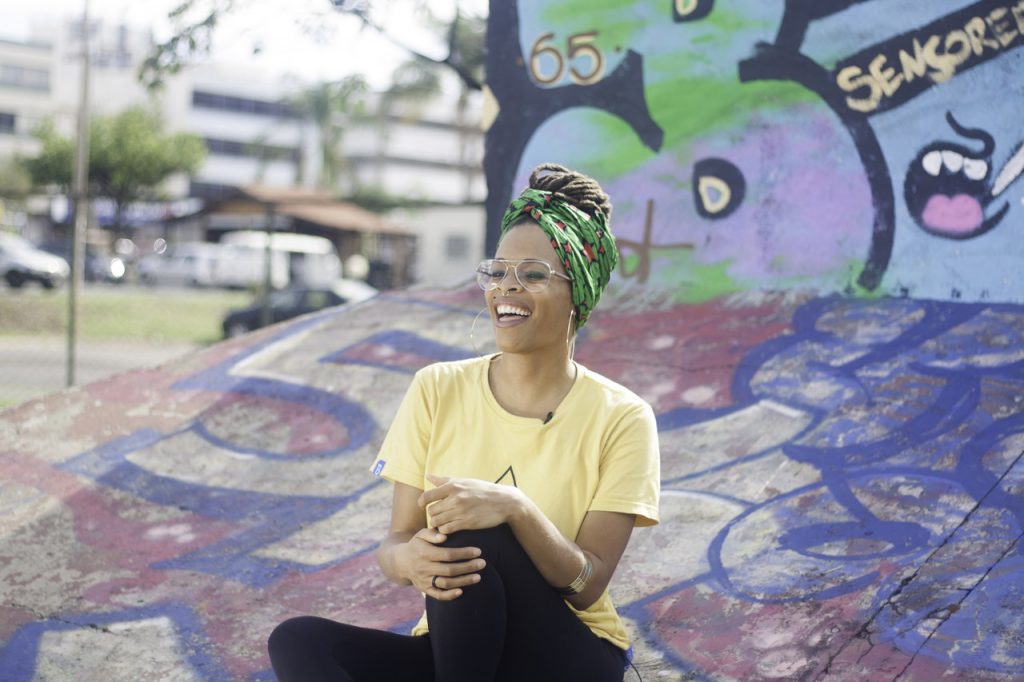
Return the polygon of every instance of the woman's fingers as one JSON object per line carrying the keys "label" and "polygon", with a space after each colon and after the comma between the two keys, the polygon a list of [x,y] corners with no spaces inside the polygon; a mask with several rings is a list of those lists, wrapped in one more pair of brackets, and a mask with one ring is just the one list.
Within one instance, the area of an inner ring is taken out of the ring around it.
{"label": "woman's fingers", "polygon": [[485,564],[484,559],[477,559],[472,561],[455,563],[446,563],[436,564],[429,576],[424,575],[417,585],[424,594],[438,600],[445,601],[452,600],[462,595],[462,588],[479,582],[482,578],[477,571],[482,570]]}
{"label": "woman's fingers", "polygon": [[438,576],[432,580],[432,588],[442,590],[452,590],[474,584],[479,582],[481,578],[477,572],[472,574],[462,575],[452,577]]}
{"label": "woman's fingers", "polygon": [[434,570],[434,575],[441,576],[447,578],[454,578],[462,576],[472,575],[481,570],[485,567],[486,563],[482,558],[469,561],[437,564]]}
{"label": "woman's fingers", "polygon": [[427,527],[418,531],[414,537],[421,539],[431,544],[436,545],[443,543],[447,539],[447,535],[440,532],[434,527]]}

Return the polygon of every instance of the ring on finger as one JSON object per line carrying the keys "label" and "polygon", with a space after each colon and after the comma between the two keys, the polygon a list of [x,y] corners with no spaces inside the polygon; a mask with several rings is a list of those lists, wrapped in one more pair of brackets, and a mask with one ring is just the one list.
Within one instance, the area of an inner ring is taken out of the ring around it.
{"label": "ring on finger", "polygon": [[436,589],[442,589],[437,586],[437,581],[440,576],[436,575],[435,575],[432,579],[431,583],[433,588]]}

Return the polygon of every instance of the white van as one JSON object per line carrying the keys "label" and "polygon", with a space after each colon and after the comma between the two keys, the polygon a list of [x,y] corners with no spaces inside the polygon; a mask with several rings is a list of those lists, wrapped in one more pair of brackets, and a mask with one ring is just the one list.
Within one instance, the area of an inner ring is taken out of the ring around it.
{"label": "white van", "polygon": [[[333,244],[326,238],[309,235],[276,232],[271,234],[271,283],[275,289],[291,285],[328,286],[342,277],[342,265]],[[241,230],[226,233],[219,244],[218,266],[216,270],[216,285],[228,287],[248,287],[261,284],[265,277],[264,267],[267,242],[267,233],[260,231]]]}
{"label": "white van", "polygon": [[168,247],[163,253],[147,255],[140,259],[136,267],[139,278],[143,283],[152,285],[209,286],[216,285],[216,275],[220,259],[219,245],[202,242],[187,242]]}

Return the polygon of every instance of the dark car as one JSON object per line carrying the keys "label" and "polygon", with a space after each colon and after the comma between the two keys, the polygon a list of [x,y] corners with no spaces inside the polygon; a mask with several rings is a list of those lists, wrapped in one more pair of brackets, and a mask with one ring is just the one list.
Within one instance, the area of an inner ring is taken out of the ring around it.
{"label": "dark car", "polygon": [[[126,274],[126,264],[120,257],[112,255],[103,249],[92,244],[87,244],[83,255],[84,263],[83,273],[85,281],[118,283],[123,282]],[[61,257],[70,263],[71,259],[71,244],[65,241],[44,244],[41,248],[48,252]]]}
{"label": "dark car", "polygon": [[[298,286],[272,292],[269,299],[272,324],[329,307],[366,300],[378,293],[377,289],[361,281],[355,280],[341,280],[330,287],[316,287]],[[230,311],[223,320],[222,327],[225,338],[239,336],[262,326],[262,298],[247,308]]]}

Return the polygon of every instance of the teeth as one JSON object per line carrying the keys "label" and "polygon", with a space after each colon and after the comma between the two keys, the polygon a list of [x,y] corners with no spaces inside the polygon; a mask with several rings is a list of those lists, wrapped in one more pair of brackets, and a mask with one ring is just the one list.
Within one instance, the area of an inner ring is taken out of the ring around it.
{"label": "teeth", "polygon": [[948,170],[955,173],[960,171],[963,165],[964,157],[957,152],[950,150],[943,150],[941,153],[944,164]]}
{"label": "teeth", "polygon": [[964,160],[963,167],[964,174],[971,180],[983,180],[987,174],[988,166],[985,161],[978,159],[972,159],[968,158]]}
{"label": "teeth", "polygon": [[953,150],[934,150],[922,156],[921,163],[926,173],[934,177],[938,176],[943,166],[951,173],[957,173],[962,171],[967,178],[973,180],[981,180],[985,178],[988,172],[988,165],[984,160],[968,158]]}
{"label": "teeth", "polygon": [[528,310],[518,307],[505,304],[497,305],[497,312],[498,316],[511,314],[513,315],[528,316],[531,314]]}

